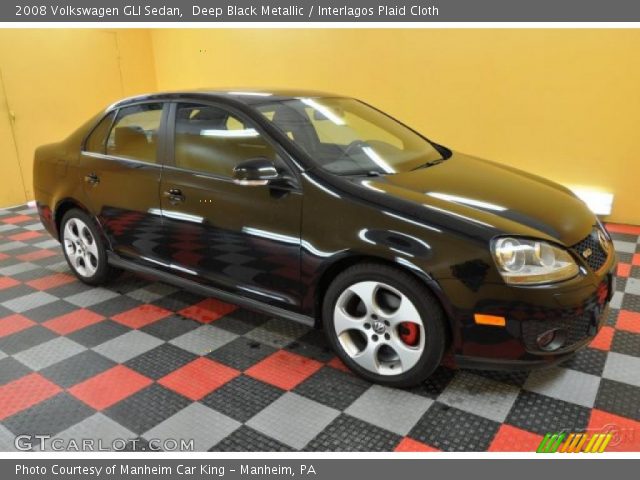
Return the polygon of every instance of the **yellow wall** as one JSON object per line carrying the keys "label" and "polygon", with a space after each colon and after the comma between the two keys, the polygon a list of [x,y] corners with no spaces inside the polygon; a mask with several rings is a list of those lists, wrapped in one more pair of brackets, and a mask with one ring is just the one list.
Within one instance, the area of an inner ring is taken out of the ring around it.
{"label": "yellow wall", "polygon": [[640,203],[637,192],[640,179],[640,30],[538,30],[421,30],[305,29],[275,30],[264,29],[172,30],[159,29],[152,32],[158,88],[163,89],[218,86],[296,87],[326,90],[361,98],[393,114],[434,139],[458,150],[503,162],[567,184],[598,188],[615,193],[614,210],[609,220],[640,224]]}
{"label": "yellow wall", "polygon": [[0,190],[0,206],[18,204],[32,198],[32,162],[34,149],[42,144],[61,140],[94,114],[114,101],[124,96],[156,89],[153,55],[149,30],[80,30],[76,29],[20,30],[0,30],[0,68],[2,83],[0,91],[0,175],[12,187]]}
{"label": "yellow wall", "polygon": [[14,205],[21,204],[28,201],[24,190],[21,167],[18,160],[11,122],[11,115],[6,100],[2,79],[2,71],[0,71],[0,176],[3,180],[2,185],[2,193],[0,193],[0,198],[6,202],[1,205]]}
{"label": "yellow wall", "polygon": [[20,203],[31,198],[32,152],[37,145],[61,139],[99,109],[121,97],[153,90],[231,86],[292,87],[326,90],[361,98],[400,118],[432,138],[458,150],[510,164],[566,184],[592,187],[616,193],[612,221],[640,224],[640,205],[636,192],[640,171],[640,136],[637,132],[640,119],[640,30],[556,30],[483,30],[254,29],[223,29],[91,30],[69,29],[29,30],[0,30],[0,176],[9,185],[0,190],[0,206]]}

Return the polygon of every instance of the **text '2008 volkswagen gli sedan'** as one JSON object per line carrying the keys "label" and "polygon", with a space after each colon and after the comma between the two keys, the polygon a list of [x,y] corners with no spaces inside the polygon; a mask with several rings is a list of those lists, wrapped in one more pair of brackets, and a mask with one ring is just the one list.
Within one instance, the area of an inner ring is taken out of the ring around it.
{"label": "text '2008 volkswagen gli sedan'", "polygon": [[365,378],[387,385],[408,386],[428,378],[448,350],[459,366],[487,368],[529,368],[558,362],[589,342],[600,329],[611,296],[615,256],[609,234],[593,214],[568,189],[539,177],[455,152],[433,142],[384,113],[358,100],[320,93],[296,91],[199,91],[153,94],[120,101],[95,117],[62,142],[38,148],[35,158],[34,186],[40,218],[48,231],[60,241],[70,267],[84,283],[101,284],[120,269],[132,270],[248,308],[322,328],[343,363]]}

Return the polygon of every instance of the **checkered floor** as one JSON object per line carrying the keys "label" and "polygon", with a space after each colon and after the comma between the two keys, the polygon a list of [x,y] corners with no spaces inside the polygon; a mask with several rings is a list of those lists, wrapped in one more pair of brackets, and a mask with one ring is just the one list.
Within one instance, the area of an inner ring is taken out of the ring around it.
{"label": "checkered floor", "polygon": [[369,384],[350,374],[329,350],[320,332],[280,319],[270,318],[128,273],[106,288],[85,287],[70,274],[57,242],[44,233],[34,210],[24,206],[0,211],[0,451],[13,450],[15,435],[51,435],[67,445],[86,439],[102,440],[102,446],[120,446],[128,439],[127,448],[147,449],[168,439],[193,439],[195,450],[248,451],[330,450],[339,451],[481,451],[486,450],[533,451],[547,431],[613,428],[619,433],[608,450],[640,451],[640,227],[610,225],[620,260],[617,287],[607,324],[591,345],[561,367],[529,374],[462,371],[441,367],[425,385],[409,390],[395,390]]}

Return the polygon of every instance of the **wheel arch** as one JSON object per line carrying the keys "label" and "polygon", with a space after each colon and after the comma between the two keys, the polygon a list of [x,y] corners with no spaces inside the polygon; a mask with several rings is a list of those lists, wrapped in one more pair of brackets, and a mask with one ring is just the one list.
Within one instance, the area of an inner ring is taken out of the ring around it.
{"label": "wheel arch", "polygon": [[99,233],[109,250],[111,249],[111,244],[105,234],[101,224],[88,207],[81,202],[74,198],[66,197],[57,202],[53,215],[57,238],[60,240],[60,229],[62,220],[67,212],[73,209],[78,209],[82,211],[94,220],[95,225]]}
{"label": "wheel arch", "polygon": [[316,283],[314,301],[314,314],[315,326],[322,329],[322,303],[328,288],[335,277],[342,272],[354,265],[362,263],[373,263],[388,266],[404,272],[415,278],[426,288],[433,294],[439,303],[447,319],[445,327],[448,342],[452,337],[453,333],[453,316],[451,307],[443,292],[436,281],[430,277],[427,273],[417,268],[410,268],[406,265],[385,258],[368,255],[362,255],[354,253],[337,259],[324,269]]}
{"label": "wheel arch", "polygon": [[92,216],[88,208],[80,202],[75,199],[67,197],[62,199],[58,201],[55,207],[53,216],[54,220],[54,224],[56,231],[56,235],[60,241],[61,227],[62,220],[67,212],[72,209],[77,209],[81,210],[87,214]]}

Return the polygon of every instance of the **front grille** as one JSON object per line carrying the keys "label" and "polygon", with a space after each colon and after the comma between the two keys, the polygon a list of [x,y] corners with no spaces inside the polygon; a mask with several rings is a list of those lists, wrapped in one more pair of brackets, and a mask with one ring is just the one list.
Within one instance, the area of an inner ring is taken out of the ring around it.
{"label": "front grille", "polygon": [[[603,249],[598,238],[598,229],[594,228],[588,236],[577,244],[572,247],[572,250],[582,259],[583,259],[592,270],[597,271],[606,263],[608,256],[607,252]],[[591,254],[585,257],[585,252],[589,252],[590,250]]]}

